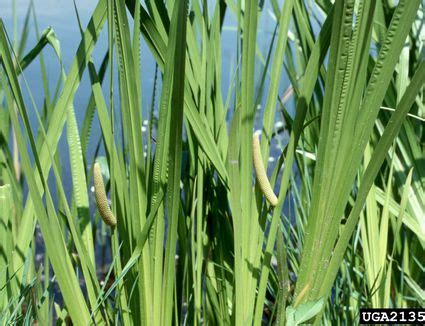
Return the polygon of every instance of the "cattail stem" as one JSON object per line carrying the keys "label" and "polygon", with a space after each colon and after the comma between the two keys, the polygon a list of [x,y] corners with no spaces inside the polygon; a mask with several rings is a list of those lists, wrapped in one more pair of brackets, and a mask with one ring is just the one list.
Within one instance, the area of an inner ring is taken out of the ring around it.
{"label": "cattail stem", "polygon": [[116,225],[117,221],[110,208],[108,202],[106,194],[102,175],[101,170],[99,163],[94,163],[94,180],[95,198],[98,209],[101,216],[106,225],[113,227]]}
{"label": "cattail stem", "polygon": [[264,195],[268,201],[272,206],[276,206],[278,202],[278,199],[274,193],[270,183],[267,177],[261,154],[259,138],[259,134],[253,134],[253,162],[257,180],[262,191]]}

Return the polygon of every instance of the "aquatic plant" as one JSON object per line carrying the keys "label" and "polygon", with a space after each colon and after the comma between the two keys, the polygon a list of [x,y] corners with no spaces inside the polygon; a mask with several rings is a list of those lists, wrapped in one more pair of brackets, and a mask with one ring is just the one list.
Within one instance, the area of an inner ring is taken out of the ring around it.
{"label": "aquatic plant", "polygon": [[262,191],[264,195],[268,201],[272,206],[277,206],[278,200],[271,186],[264,167],[262,158],[261,153],[259,138],[259,134],[253,134],[253,158],[254,168],[256,175],[257,180]]}
{"label": "aquatic plant", "polygon": [[[63,62],[63,51],[70,47],[55,35],[53,26],[39,32],[35,3],[29,7],[19,37],[17,15],[6,18],[14,24],[13,32],[0,21],[0,317],[2,324],[27,323],[121,324],[125,325],[218,324],[357,324],[360,307],[423,307],[423,258],[425,244],[424,95],[423,20],[424,4],[419,0],[379,1],[373,0],[259,1],[134,1],[98,0],[88,21],[80,21],[78,6],[74,4],[80,43],[71,62]],[[84,107],[80,92],[85,75],[89,81],[89,97]],[[34,77],[42,88],[30,89],[28,79]],[[271,32],[263,31],[263,19],[275,26]],[[28,67],[37,66],[42,73],[29,75]],[[227,42],[231,42],[235,55],[227,55]],[[261,129],[261,140],[251,133]],[[105,167],[105,185],[99,162]],[[89,191],[94,180],[94,197]]]}
{"label": "aquatic plant", "polygon": [[118,223],[110,208],[109,205],[105,190],[102,173],[101,172],[101,168],[99,163],[95,163],[93,170],[94,186],[94,190],[97,207],[102,218],[106,225],[113,227]]}

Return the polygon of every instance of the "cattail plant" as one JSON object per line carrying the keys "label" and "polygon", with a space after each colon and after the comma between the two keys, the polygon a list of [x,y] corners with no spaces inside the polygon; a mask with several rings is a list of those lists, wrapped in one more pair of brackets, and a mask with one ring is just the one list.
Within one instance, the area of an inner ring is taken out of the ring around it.
{"label": "cattail plant", "polygon": [[[54,25],[41,33],[30,33],[40,0],[30,6],[21,34],[17,11],[13,31],[6,28],[13,23],[0,3],[0,324],[25,323],[47,325],[55,323],[144,325],[205,324],[245,325],[358,324],[359,308],[415,308],[423,306],[423,268],[421,264],[425,244],[423,142],[425,131],[423,32],[423,0],[379,1],[375,0],[189,1],[127,1],[93,0],[94,11],[75,27],[78,48],[73,49],[53,33]],[[112,229],[103,233],[105,226],[92,223],[87,189],[92,185],[86,167],[94,153],[108,157],[93,164],[95,199],[102,220]],[[273,141],[282,153],[271,171],[266,167]],[[55,88],[48,76],[54,67],[60,67],[58,83]],[[101,167],[110,171],[111,188],[106,190]],[[45,48],[53,47],[56,57],[42,57]],[[13,157],[19,158],[20,176],[15,173]],[[281,94],[287,87],[295,95],[290,100]],[[44,244],[41,254],[33,250],[40,239]],[[29,73],[39,61],[41,74]],[[71,62],[62,62],[72,50],[75,54]],[[255,173],[259,187],[253,187],[251,174]],[[89,97],[85,107],[80,107],[85,93]],[[120,233],[116,232],[117,215],[120,220]],[[113,213],[107,196],[112,193]],[[96,275],[107,275],[99,283]],[[262,131],[252,135],[254,126]],[[260,205],[263,195],[268,205]],[[61,145],[65,133],[67,146]],[[285,121],[281,129],[275,123]]]}
{"label": "cattail plant", "polygon": [[102,175],[100,165],[99,163],[94,163],[94,182],[95,198],[98,209],[101,216],[106,225],[113,227],[116,225],[117,221],[111,210],[109,206],[108,201],[106,194]]}
{"label": "cattail plant", "polygon": [[259,136],[258,134],[253,134],[253,162],[257,180],[259,184],[260,188],[267,200],[272,206],[276,206],[278,202],[278,199],[273,190],[270,183],[268,178],[266,172],[262,159],[260,147]]}

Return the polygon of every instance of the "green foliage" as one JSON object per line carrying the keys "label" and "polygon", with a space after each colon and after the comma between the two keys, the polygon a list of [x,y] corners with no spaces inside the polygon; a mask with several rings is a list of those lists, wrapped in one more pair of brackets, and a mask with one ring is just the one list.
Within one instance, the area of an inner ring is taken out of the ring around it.
{"label": "green foliage", "polygon": [[[271,1],[269,12],[255,1],[135,1],[99,0],[84,30],[75,5],[81,39],[69,69],[62,66],[63,47],[51,27],[39,34],[33,6],[28,9],[21,34],[18,38],[16,22],[13,40],[0,19],[0,323],[28,323],[121,324],[125,325],[216,324],[263,324],[296,325],[304,323],[357,324],[359,307],[423,307],[423,258],[425,246],[424,89],[425,82],[423,4],[420,0],[399,0],[396,5],[383,1],[355,0]],[[118,221],[112,229],[101,221],[91,190],[95,162],[102,171],[102,203]],[[262,176],[278,196],[271,206],[265,199],[254,173],[252,136],[256,128],[262,130],[261,144],[256,147],[256,166],[265,166]],[[236,22],[235,67],[223,67],[223,36],[228,16]],[[43,107],[38,109],[26,82],[26,69],[40,61]],[[79,122],[73,103],[85,73],[90,79],[90,97]],[[59,82],[52,91],[44,63],[45,48],[51,47],[59,67]],[[275,31],[265,54],[259,47],[261,20],[275,18]],[[144,71],[144,42],[156,63],[155,77]],[[101,37],[107,39],[107,51],[100,63],[92,57]],[[34,21],[37,42],[27,45],[30,21]],[[275,164],[268,164],[277,143],[281,154]],[[107,266],[98,255],[110,249],[111,259]],[[36,260],[40,238],[44,244],[41,263]],[[228,89],[224,89],[223,71],[232,76]],[[141,85],[153,77],[152,95]],[[69,179],[72,190],[67,194],[63,179]],[[283,80],[291,81],[283,97]],[[58,147],[64,134],[68,148]],[[63,175],[62,166],[70,166],[70,175]],[[284,128],[275,128],[275,122],[284,122]],[[68,149],[68,159],[59,154]]]}

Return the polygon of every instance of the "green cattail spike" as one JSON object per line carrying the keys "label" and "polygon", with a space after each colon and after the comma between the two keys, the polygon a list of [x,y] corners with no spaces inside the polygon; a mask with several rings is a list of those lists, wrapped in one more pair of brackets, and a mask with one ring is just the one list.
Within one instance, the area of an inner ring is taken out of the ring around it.
{"label": "green cattail spike", "polygon": [[94,163],[94,182],[95,198],[98,209],[101,216],[106,225],[113,227],[116,225],[117,221],[115,217],[110,209],[107,198],[106,194],[102,175],[101,170],[99,163]]}
{"label": "green cattail spike", "polygon": [[270,183],[267,177],[261,154],[259,138],[259,134],[253,134],[253,162],[257,180],[262,191],[264,195],[268,201],[272,206],[276,206],[278,202],[278,199],[274,193]]}

